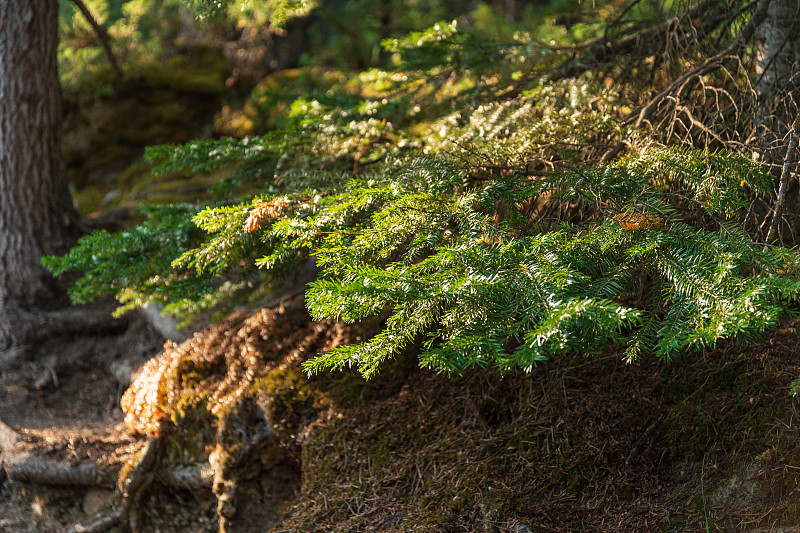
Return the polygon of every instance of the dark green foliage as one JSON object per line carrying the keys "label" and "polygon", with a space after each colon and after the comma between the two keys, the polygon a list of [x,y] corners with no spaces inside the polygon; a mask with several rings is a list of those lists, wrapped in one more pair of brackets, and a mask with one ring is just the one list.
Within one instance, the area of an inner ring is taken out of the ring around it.
{"label": "dark green foliage", "polygon": [[189,205],[158,206],[143,209],[148,218],[142,225],[126,231],[110,234],[105,231],[98,231],[81,239],[76,247],[63,257],[45,257],[42,263],[56,275],[73,270],[80,270],[85,274],[69,292],[74,302],[89,302],[100,294],[115,294],[124,305],[120,308],[119,313],[141,305],[149,301],[164,303],[169,299],[197,299],[210,290],[211,286],[208,280],[193,276],[191,272],[173,267],[173,262],[186,249],[198,244],[203,234],[192,221],[192,216],[199,211],[197,207]]}
{"label": "dark green foliage", "polygon": [[[363,345],[343,347],[308,364],[311,370],[353,364],[370,376],[385,357],[397,353],[422,334],[427,338],[421,362],[442,371],[460,372],[472,365],[530,369],[534,363],[571,350],[590,353],[610,343],[629,343],[629,359],[647,350],[665,358],[688,346],[711,346],[720,338],[733,334],[748,338],[774,324],[800,289],[797,280],[777,274],[796,270],[795,257],[783,249],[759,248],[735,225],[717,217],[736,210],[744,186],[728,172],[744,172],[750,183],[763,190],[770,179],[754,165],[736,154],[652,149],[612,165],[556,172],[533,184],[517,179],[491,183],[481,190],[444,197],[433,194],[399,194],[377,210],[355,238],[328,237],[317,257],[328,277],[312,285],[308,303],[315,316],[333,316],[351,320],[362,319],[389,306],[393,311],[383,332]],[[582,224],[561,224],[552,229],[541,221],[522,219],[518,212],[500,222],[488,211],[499,202],[517,206],[545,195],[609,206]],[[715,221],[717,226],[706,229],[687,224],[687,215]],[[652,175],[672,183],[678,174],[686,188],[658,187]],[[624,216],[639,215],[648,227],[631,229]]]}
{"label": "dark green foliage", "polygon": [[462,72],[474,69],[483,70],[494,61],[513,52],[508,43],[481,39],[469,32],[458,32],[456,21],[449,23],[443,21],[424,31],[413,32],[403,37],[395,39],[387,39],[382,43],[388,52],[397,54],[405,69],[411,71],[428,72],[434,69],[452,69]]}
{"label": "dark green foliage", "polygon": [[[773,325],[800,293],[797,256],[787,249],[756,244],[742,227],[743,212],[753,197],[771,193],[771,176],[740,154],[634,143],[625,157],[609,164],[597,164],[598,147],[611,145],[628,133],[618,120],[617,95],[584,77],[552,83],[532,76],[530,41],[487,42],[448,23],[385,44],[401,57],[396,72],[373,71],[362,77],[374,96],[355,98],[352,93],[297,99],[288,114],[285,129],[241,140],[231,138],[149,149],[148,158],[161,162],[160,171],[206,172],[232,167],[232,178],[217,187],[219,203],[204,209],[184,206],[153,211],[145,226],[116,235],[98,234],[85,238],[68,256],[45,261],[53,271],[82,270],[87,272],[72,294],[79,301],[110,292],[131,306],[155,299],[187,314],[226,302],[233,288],[288,275],[312,257],[321,271],[306,296],[312,315],[358,321],[378,315],[387,317],[381,332],[361,344],[340,347],[305,364],[309,372],[355,365],[367,378],[375,374],[383,361],[422,341],[421,364],[445,373],[462,373],[471,367],[530,370],[536,363],[567,352],[593,353],[610,344],[626,346],[629,361],[649,352],[667,358],[688,347],[709,346],[730,334],[748,340]],[[260,195],[238,197],[244,184],[261,186]]]}

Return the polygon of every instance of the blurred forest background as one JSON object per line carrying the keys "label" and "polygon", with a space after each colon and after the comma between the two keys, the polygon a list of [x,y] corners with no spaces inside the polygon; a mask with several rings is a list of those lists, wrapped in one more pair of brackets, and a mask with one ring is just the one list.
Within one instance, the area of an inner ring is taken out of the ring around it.
{"label": "blurred forest background", "polygon": [[[233,2],[224,10],[210,10],[208,17],[197,19],[203,7],[176,0],[162,2],[85,0],[84,5],[107,33],[115,58],[126,75],[119,81],[93,26],[71,1],[59,0],[61,39],[59,65],[67,112],[66,136],[67,166],[83,214],[125,203],[118,196],[125,187],[132,187],[131,174],[140,177],[145,173],[131,164],[139,160],[144,147],[223,135],[257,135],[285,125],[289,104],[298,97],[318,94],[347,84],[358,85],[359,72],[392,64],[391,54],[381,46],[382,40],[430,27],[438,21],[457,21],[477,36],[496,41],[511,39],[515,33],[541,27],[537,37],[558,47],[581,41],[602,26],[602,13],[584,5],[532,2],[391,2],[310,2],[292,12],[280,2],[254,1]],[[284,22],[276,29],[270,26],[270,20]],[[201,194],[206,189],[201,185],[194,191]]]}

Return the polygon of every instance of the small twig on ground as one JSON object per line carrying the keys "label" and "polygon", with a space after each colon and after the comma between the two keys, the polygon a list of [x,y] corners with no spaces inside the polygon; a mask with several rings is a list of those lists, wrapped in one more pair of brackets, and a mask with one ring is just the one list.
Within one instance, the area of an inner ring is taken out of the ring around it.
{"label": "small twig on ground", "polygon": [[652,434],[664,420],[664,415],[662,414],[648,426],[642,435],[631,450],[625,461],[626,465],[631,463],[631,462],[638,454],[641,448],[648,440]]}
{"label": "small twig on ground", "polygon": [[800,113],[795,119],[791,127],[789,144],[786,152],[782,170],[778,193],[771,223],[765,241],[766,243],[770,243],[775,235],[778,233],[778,227],[782,217],[786,196],[786,190],[788,186],[791,174],[791,170],[794,160],[794,155],[798,145],[798,135],[800,132]]}

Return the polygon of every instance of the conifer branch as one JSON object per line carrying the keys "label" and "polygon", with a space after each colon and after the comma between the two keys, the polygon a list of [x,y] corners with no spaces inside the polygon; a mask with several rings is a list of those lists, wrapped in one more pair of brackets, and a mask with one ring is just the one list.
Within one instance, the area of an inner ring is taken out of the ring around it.
{"label": "conifer branch", "polygon": [[[478,369],[530,371],[538,363],[571,351],[596,352],[610,345],[624,346],[629,361],[649,353],[665,359],[691,347],[712,346],[727,335],[751,340],[773,324],[800,295],[798,256],[780,247],[756,245],[740,217],[755,196],[767,196],[775,185],[773,177],[748,157],[729,150],[703,150],[631,141],[631,130],[617,114],[618,94],[587,79],[546,80],[512,96],[501,87],[478,86],[481,79],[504,80],[530,67],[522,58],[524,40],[510,47],[482,42],[453,24],[443,24],[386,44],[405,61],[384,98],[346,95],[296,99],[282,129],[243,139],[223,138],[148,149],[148,156],[162,172],[206,172],[230,169],[231,177],[218,186],[217,202],[207,206],[178,205],[147,209],[148,218],[140,227],[115,234],[96,233],[83,239],[66,257],[45,259],[46,266],[58,273],[81,269],[86,273],[71,293],[78,301],[113,293],[126,311],[153,300],[186,317],[209,308],[224,308],[255,284],[265,290],[313,259],[319,275],[305,294],[313,316],[355,321],[385,319],[376,335],[305,362],[309,373],[355,366],[366,378],[375,375],[386,360],[417,346],[421,365],[452,375]],[[768,0],[759,3],[741,38],[733,38],[727,48],[670,86],[676,91],[721,65],[750,38]],[[608,157],[599,164],[586,163],[614,144],[629,148],[625,157]],[[655,99],[630,115],[642,125],[660,104]],[[396,113],[399,106],[426,114],[422,119]],[[354,168],[354,154],[370,166]],[[250,194],[236,198],[244,186]]]}

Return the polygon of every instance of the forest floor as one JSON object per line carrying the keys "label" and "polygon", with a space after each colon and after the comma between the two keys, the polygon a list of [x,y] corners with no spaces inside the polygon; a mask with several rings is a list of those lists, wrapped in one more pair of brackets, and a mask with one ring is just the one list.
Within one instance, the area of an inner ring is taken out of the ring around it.
{"label": "forest floor", "polygon": [[[788,395],[789,383],[800,374],[800,320],[787,321],[753,345],[727,343],[715,351],[685,354],[668,363],[652,360],[626,365],[615,351],[587,359],[578,354],[538,366],[531,375],[515,374],[502,377],[478,371],[452,379],[417,368],[413,354],[401,357],[370,383],[348,371],[308,379],[298,364],[307,357],[360,334],[337,323],[313,323],[295,299],[249,313],[238,313],[164,353],[180,353],[195,366],[180,369],[184,376],[205,373],[193,386],[232,391],[239,379],[253,385],[244,389],[264,411],[279,441],[269,446],[286,451],[278,462],[264,449],[239,460],[240,477],[251,487],[239,493],[241,510],[247,509],[249,496],[263,508],[267,497],[272,514],[238,522],[230,531],[261,532],[270,524],[280,531],[511,531],[517,533],[532,531],[796,531],[800,518],[800,437],[797,402]],[[83,459],[120,468],[146,441],[124,425],[119,403],[123,388],[117,375],[158,352],[163,340],[143,322],[135,319],[122,335],[61,339],[41,348],[32,361],[2,375],[0,417],[32,444],[66,461]],[[108,510],[114,493],[108,488],[47,488],[6,482],[0,491],[0,532],[54,532]],[[193,493],[155,485],[142,502],[144,531],[216,531],[216,501],[210,489]],[[192,438],[212,450],[215,432],[202,437],[195,418],[183,413],[171,442],[183,449]],[[232,433],[247,435],[246,423]]]}

